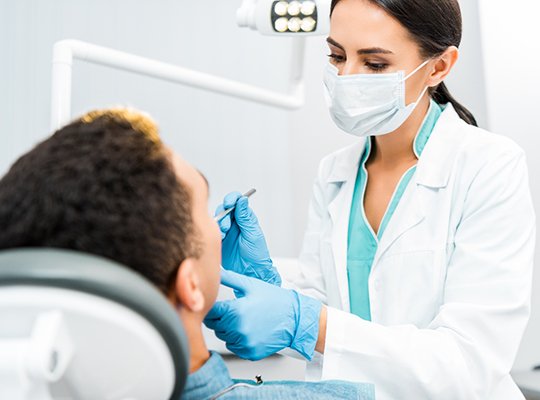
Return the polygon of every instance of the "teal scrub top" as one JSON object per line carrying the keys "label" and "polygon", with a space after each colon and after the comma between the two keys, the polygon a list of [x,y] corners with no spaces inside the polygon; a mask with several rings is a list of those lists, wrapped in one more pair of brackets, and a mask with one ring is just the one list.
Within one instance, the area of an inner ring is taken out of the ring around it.
{"label": "teal scrub top", "polygon": [[[348,275],[350,312],[370,322],[371,317],[368,281],[378,244],[405,190],[416,170],[416,164],[405,172],[398,183],[382,220],[377,235],[373,230],[367,219],[364,208],[364,201],[365,191],[368,179],[368,173],[365,165],[370,155],[373,137],[366,141],[366,146],[361,158],[357,175],[351,209],[348,232],[347,269]],[[419,158],[442,112],[442,107],[431,99],[430,107],[413,144],[416,157]]]}

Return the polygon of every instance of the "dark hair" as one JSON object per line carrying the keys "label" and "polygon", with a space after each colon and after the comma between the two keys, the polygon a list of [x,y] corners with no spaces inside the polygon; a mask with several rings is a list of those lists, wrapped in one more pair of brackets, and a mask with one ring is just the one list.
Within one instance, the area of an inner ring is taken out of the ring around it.
{"label": "dark hair", "polygon": [[[371,3],[377,5],[401,23],[409,32],[420,48],[422,54],[426,59],[438,56],[451,46],[459,47],[462,36],[462,17],[458,0],[366,0]],[[457,101],[450,93],[443,81],[437,87],[429,91],[432,98],[439,104],[451,103],[461,118],[470,125],[478,126],[473,114]],[[341,0],[332,0],[331,7],[331,12]]]}
{"label": "dark hair", "polygon": [[181,261],[188,257],[197,255],[198,247],[195,239],[191,211],[191,198],[188,190],[177,177],[168,152],[157,135],[157,128],[150,119],[141,114],[126,110],[93,112],[59,130],[16,161],[0,182],[0,249],[23,247],[52,247],[76,250],[103,256],[123,264],[140,273],[157,286],[163,293],[167,293]]}

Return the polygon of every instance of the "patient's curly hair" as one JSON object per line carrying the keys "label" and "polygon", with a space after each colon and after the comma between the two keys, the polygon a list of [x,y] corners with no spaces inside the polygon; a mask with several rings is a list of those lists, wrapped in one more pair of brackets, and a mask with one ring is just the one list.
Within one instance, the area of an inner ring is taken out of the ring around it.
{"label": "patient's curly hair", "polygon": [[198,248],[191,211],[191,198],[189,190],[176,175],[167,149],[161,141],[156,124],[146,114],[119,108],[91,112],[65,126],[17,160],[0,182],[0,249],[23,247],[53,247],[77,250],[103,256],[123,264],[142,274],[166,294],[179,265],[185,258],[198,255]]}

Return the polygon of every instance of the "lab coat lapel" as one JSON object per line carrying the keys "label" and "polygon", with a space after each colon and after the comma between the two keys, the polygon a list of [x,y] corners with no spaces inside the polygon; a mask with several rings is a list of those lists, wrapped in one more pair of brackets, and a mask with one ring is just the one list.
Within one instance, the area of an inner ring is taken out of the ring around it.
{"label": "lab coat lapel", "polygon": [[347,254],[348,232],[351,205],[354,192],[356,178],[360,159],[365,147],[366,140],[362,139],[357,145],[351,147],[348,152],[333,169],[328,178],[328,183],[340,185],[339,189],[334,199],[329,202],[328,209],[332,224],[332,251],[334,259],[336,274],[343,310],[349,311],[350,307],[349,300],[348,278],[347,269]]}
{"label": "lab coat lapel", "polygon": [[333,226],[332,233],[332,249],[336,271],[337,279],[340,292],[342,305],[344,310],[349,310],[349,293],[348,288],[347,257],[348,229],[350,212],[353,193],[354,193],[355,179],[351,178],[343,183],[338,194],[329,206],[329,211]]}
{"label": "lab coat lapel", "polygon": [[464,142],[462,130],[458,126],[463,123],[453,108],[449,103],[441,115],[419,160],[415,174],[404,193],[380,241],[373,264],[372,271],[376,268],[379,260],[398,238],[421,222],[425,217],[426,209],[432,205],[437,191],[447,186],[454,161],[459,148]]}
{"label": "lab coat lapel", "polygon": [[392,217],[389,222],[387,227],[380,240],[372,266],[372,272],[376,267],[377,263],[380,258],[398,238],[418,224],[425,218],[425,202],[426,188],[411,182],[405,191]]}

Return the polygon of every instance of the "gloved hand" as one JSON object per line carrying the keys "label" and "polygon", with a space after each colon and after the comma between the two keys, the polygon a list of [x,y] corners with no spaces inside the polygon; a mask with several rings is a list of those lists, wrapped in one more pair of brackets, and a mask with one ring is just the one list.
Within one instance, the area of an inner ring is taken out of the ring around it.
{"label": "gloved hand", "polygon": [[231,271],[222,270],[221,277],[221,283],[235,290],[236,299],[217,302],[207,315],[204,322],[207,327],[215,331],[217,337],[226,342],[226,347],[241,358],[252,360],[258,360],[271,355],[287,347],[293,348],[309,360],[312,358],[318,337],[321,302],[312,298],[300,294],[295,291],[281,288]]}
{"label": "gloved hand", "polygon": [[270,257],[265,238],[259,225],[257,217],[248,205],[248,199],[237,192],[232,192],[225,197],[224,203],[217,208],[216,215],[224,210],[232,207],[236,204],[235,210],[220,221],[218,221],[222,236],[222,264],[224,268],[279,286],[281,285],[281,278]]}

